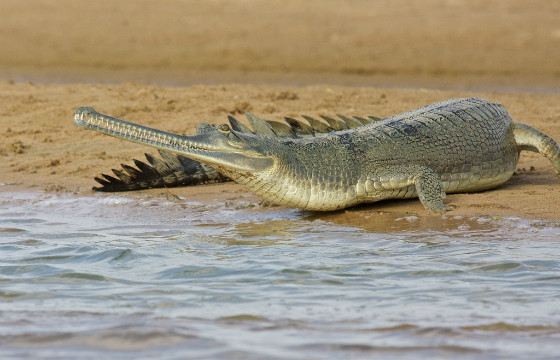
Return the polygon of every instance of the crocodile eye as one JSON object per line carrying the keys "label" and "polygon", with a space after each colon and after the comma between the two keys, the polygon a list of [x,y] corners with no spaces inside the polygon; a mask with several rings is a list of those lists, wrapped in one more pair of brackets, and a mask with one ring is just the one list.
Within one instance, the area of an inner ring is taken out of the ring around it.
{"label": "crocodile eye", "polygon": [[229,125],[225,124],[222,124],[218,126],[218,130],[223,133],[227,133],[226,134],[230,132],[230,128]]}

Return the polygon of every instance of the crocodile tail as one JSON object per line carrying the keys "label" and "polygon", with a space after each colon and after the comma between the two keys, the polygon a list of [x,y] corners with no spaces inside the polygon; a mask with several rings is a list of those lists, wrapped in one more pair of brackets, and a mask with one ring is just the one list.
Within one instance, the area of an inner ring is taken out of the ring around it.
{"label": "crocodile tail", "polygon": [[161,158],[155,157],[149,154],[145,154],[147,163],[139,160],[134,159],[133,161],[136,167],[125,164],[121,164],[121,169],[112,169],[114,176],[103,174],[94,180],[100,184],[92,190],[106,192],[115,192],[145,189],[194,185],[229,181],[229,179],[214,169],[208,166],[180,155],[161,150],[159,152]]}
{"label": "crocodile tail", "polygon": [[558,175],[560,176],[560,144],[547,135],[536,129],[527,125],[519,123],[514,123],[514,135],[517,146],[520,151],[524,150],[539,153],[549,159]]}

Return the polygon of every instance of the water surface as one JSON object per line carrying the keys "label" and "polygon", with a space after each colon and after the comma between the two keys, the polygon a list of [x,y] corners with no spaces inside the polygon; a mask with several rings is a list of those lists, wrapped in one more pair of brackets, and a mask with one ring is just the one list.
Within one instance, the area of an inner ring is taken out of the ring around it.
{"label": "water surface", "polygon": [[184,199],[172,200],[106,195],[84,196],[61,194],[0,192],[0,357],[93,358],[108,356],[115,358],[228,358],[261,359],[384,358],[523,359],[554,358],[560,351],[560,224],[511,218],[419,218],[414,216],[364,215],[364,210],[325,215],[280,208],[232,207],[216,203],[201,204]]}

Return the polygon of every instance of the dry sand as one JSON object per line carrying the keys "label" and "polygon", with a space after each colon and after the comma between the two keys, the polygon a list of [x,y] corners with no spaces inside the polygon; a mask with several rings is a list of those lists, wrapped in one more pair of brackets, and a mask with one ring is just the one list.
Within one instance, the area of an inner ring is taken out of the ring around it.
{"label": "dry sand", "polygon": [[[329,114],[369,115],[386,116],[452,97],[476,95],[505,104],[515,119],[535,126],[560,140],[560,95],[535,95],[520,93],[476,93],[424,90],[380,89],[324,86],[302,87],[282,87],[267,85],[234,85],[178,87],[161,87],[131,84],[115,85],[39,85],[2,83],[0,89],[4,106],[0,111],[0,127],[2,134],[0,145],[0,174],[6,190],[21,189],[36,189],[50,191],[90,192],[94,176],[134,157],[140,158],[149,148],[122,141],[79,128],[72,123],[72,110],[81,105],[94,106],[100,111],[155,127],[180,133],[192,133],[197,123],[204,121],[215,123],[223,122],[227,113],[237,113],[249,110],[272,119],[280,120],[282,116]],[[537,218],[558,219],[560,204],[560,181],[554,174],[548,161],[535,154],[525,154],[520,162],[518,174],[501,189],[474,194],[449,195],[449,202],[457,207],[450,215],[509,215]],[[249,194],[238,194],[241,188],[234,184],[150,191],[155,196],[175,194],[191,199],[210,201],[258,201]],[[381,211],[385,212],[426,214],[418,201],[390,201],[362,208],[358,212]]]}
{"label": "dry sand", "polygon": [[[424,0],[420,1],[266,1],[135,1],[5,0],[0,3],[0,153],[0,182],[4,191],[27,190],[90,192],[96,175],[142,154],[150,149],[78,129],[72,122],[73,108],[88,104],[103,112],[179,133],[191,133],[198,122],[223,122],[227,112],[239,113],[248,110],[275,120],[285,115],[337,113],[386,116],[451,97],[479,96],[505,104],[515,119],[534,125],[560,140],[560,3],[549,1]],[[457,207],[450,215],[491,215],[559,219],[560,182],[545,159],[528,153],[521,158],[518,174],[505,186],[493,191],[449,196],[449,202]],[[192,188],[146,191],[141,196],[179,196],[206,201],[258,203],[257,199],[233,183]],[[391,201],[351,210],[353,222],[369,223],[369,214],[426,214],[418,201]],[[345,219],[346,212],[326,216]],[[251,85],[228,85],[235,81]],[[448,90],[425,90],[426,86]],[[147,83],[181,85],[172,87]]]}
{"label": "dry sand", "polygon": [[525,88],[535,87],[560,89],[560,2],[547,0],[352,0],[287,0],[283,1],[173,0],[162,2],[147,0],[26,0],[1,0],[0,5],[0,76],[5,78],[71,82],[87,80],[91,82],[140,81],[177,84],[239,82],[323,83],[335,81],[344,83],[401,85],[468,86],[476,88],[480,85]]}

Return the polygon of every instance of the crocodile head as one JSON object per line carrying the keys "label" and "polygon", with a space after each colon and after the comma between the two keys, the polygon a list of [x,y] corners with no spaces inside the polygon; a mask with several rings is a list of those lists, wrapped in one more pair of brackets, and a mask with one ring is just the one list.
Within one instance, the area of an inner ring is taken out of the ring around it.
{"label": "crocodile head", "polygon": [[82,127],[100,132],[111,136],[177,153],[209,165],[228,174],[239,174],[245,176],[260,172],[265,172],[273,167],[274,159],[266,150],[266,142],[271,140],[253,134],[233,130],[227,125],[214,126],[205,124],[199,126],[197,133],[191,136],[184,136],[158,130],[98,113],[93,108],[83,107],[76,110],[74,118],[76,124]]}
{"label": "crocodile head", "polygon": [[186,142],[179,151],[173,150],[174,151],[228,173],[234,172],[239,173],[252,173],[266,171],[270,169],[274,164],[273,154],[270,154],[266,139],[251,133],[245,133],[231,129],[229,125],[225,124],[214,126],[206,124],[200,124],[196,135],[182,137]]}

